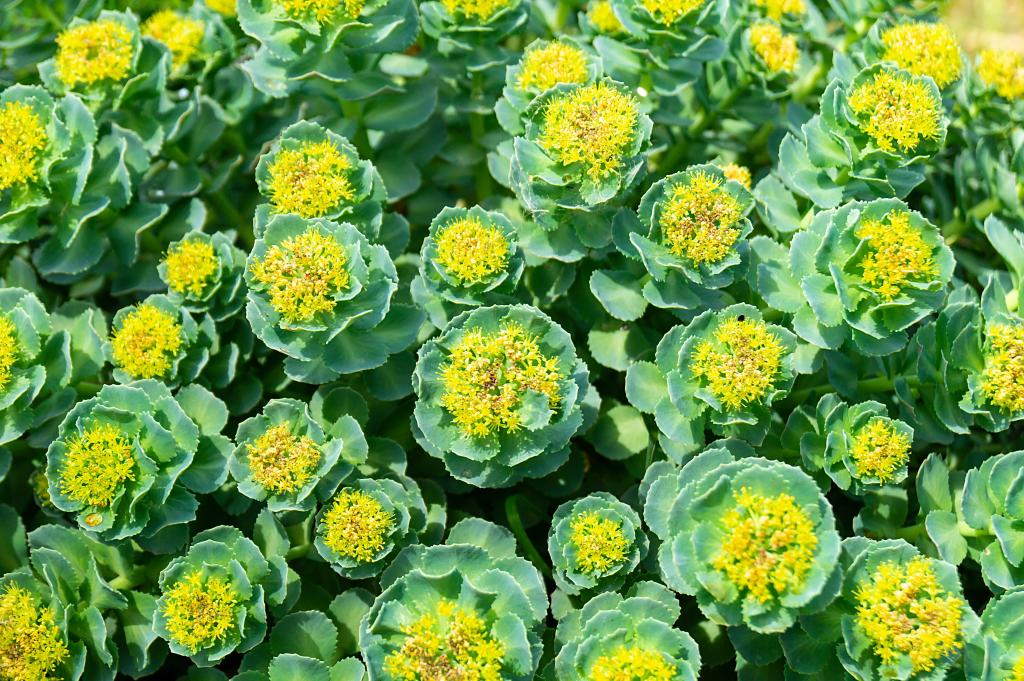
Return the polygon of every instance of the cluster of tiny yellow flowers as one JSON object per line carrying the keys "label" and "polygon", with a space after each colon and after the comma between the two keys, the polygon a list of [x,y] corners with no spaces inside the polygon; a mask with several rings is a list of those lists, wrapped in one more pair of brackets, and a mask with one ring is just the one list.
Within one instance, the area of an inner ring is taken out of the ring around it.
{"label": "cluster of tiny yellow flowers", "polygon": [[884,299],[891,300],[897,296],[909,282],[925,279],[937,275],[937,269],[932,256],[933,249],[925,241],[920,231],[912,227],[910,212],[895,209],[881,219],[866,219],[856,228],[855,235],[859,238],[867,241],[867,252],[859,263],[865,283]]}
{"label": "cluster of tiny yellow flowers", "polygon": [[762,399],[766,396],[781,372],[784,347],[778,339],[763,322],[733,318],[721,324],[714,333],[715,342],[703,341],[697,346],[690,364],[690,371],[695,377],[704,379],[711,394],[728,409],[736,410]]}
{"label": "cluster of tiny yellow flowers", "polygon": [[319,24],[329,24],[338,16],[339,10],[347,18],[357,18],[362,12],[365,5],[365,0],[279,0],[280,5],[290,17],[300,20],[312,20]]}
{"label": "cluster of tiny yellow flowers", "polygon": [[624,27],[619,19],[615,14],[610,0],[600,0],[591,3],[588,8],[587,15],[590,21],[599,32],[606,34],[613,35],[624,31]]}
{"label": "cluster of tiny yellow flowers", "polygon": [[879,148],[888,152],[894,152],[898,149],[905,153],[913,152],[924,140],[934,140],[940,138],[942,113],[941,104],[934,96],[925,81],[904,74],[888,71],[880,71],[868,82],[861,84],[849,95],[848,103],[859,120],[859,126],[864,133],[871,137]]}
{"label": "cluster of tiny yellow flowers", "polygon": [[486,224],[479,218],[470,216],[454,219],[439,230],[436,240],[437,253],[436,262],[452,277],[464,286],[477,284],[505,268],[509,257],[509,242],[501,230],[490,224]]}
{"label": "cluster of tiny yellow flowers", "polygon": [[676,677],[676,666],[661,653],[636,646],[619,645],[611,654],[599,656],[590,670],[588,681],[673,681]]}
{"label": "cluster of tiny yellow flowers", "polygon": [[1008,681],[1024,681],[1024,655],[1021,655],[1016,661],[1011,669]]}
{"label": "cluster of tiny yellow flowers", "polygon": [[665,26],[671,26],[685,16],[701,8],[707,0],[642,0],[642,5],[655,20]]}
{"label": "cluster of tiny yellow flowers", "polygon": [[342,202],[351,202],[355,196],[355,189],[349,175],[354,166],[353,161],[329,139],[317,142],[304,142],[297,148],[285,148],[278,152],[269,168],[269,198],[276,212],[283,213],[294,213],[305,218],[322,217]]}
{"label": "cluster of tiny yellow flowers", "polygon": [[606,83],[601,82],[577,88],[552,99],[546,106],[539,145],[564,165],[582,164],[585,175],[595,182],[604,179],[618,172],[623,162],[623,155],[634,140],[639,113],[635,98]]}
{"label": "cluster of tiny yellow flowers", "polygon": [[32,108],[25,103],[13,101],[0,106],[0,191],[19,185],[27,184],[38,179],[40,158],[46,147],[48,139],[43,122]]}
{"label": "cluster of tiny yellow flowers", "polygon": [[785,15],[803,15],[806,11],[806,7],[803,0],[753,0],[753,4],[762,9],[767,16],[775,20],[779,20]]}
{"label": "cluster of tiny yellow flowers", "polygon": [[246,445],[248,464],[254,481],[272,494],[288,494],[296,491],[307,483],[320,462],[321,453],[317,444],[307,436],[298,436],[292,433],[288,424],[278,424],[269,428],[254,441]]}
{"label": "cluster of tiny yellow flowers", "polygon": [[13,376],[13,370],[19,356],[18,340],[15,325],[6,317],[0,315],[0,392],[6,389]]}
{"label": "cluster of tiny yellow flowers", "polygon": [[7,681],[57,681],[65,677],[57,670],[69,657],[69,650],[55,621],[53,612],[48,608],[39,606],[31,594],[19,586],[11,584],[6,587],[0,597],[0,679]]}
{"label": "cluster of tiny yellow flowers", "polygon": [[882,59],[895,63],[902,68],[916,75],[931,77],[939,87],[943,88],[959,79],[962,69],[961,52],[955,37],[949,27],[943,23],[920,22],[900,23],[885,30],[881,37],[885,50]]}
{"label": "cluster of tiny yellow flowers", "polygon": [[518,0],[442,0],[443,5],[450,15],[460,15],[475,21],[485,22],[501,11],[513,5]]}
{"label": "cluster of tiny yellow flowers", "polygon": [[524,392],[531,390],[547,395],[550,409],[557,410],[560,401],[559,384],[561,377],[557,357],[548,357],[541,352],[537,339],[516,322],[506,322],[497,333],[487,333],[480,329],[468,330],[451,350],[449,358],[441,370],[440,379],[444,387],[440,403],[452,416],[455,423],[469,436],[487,436],[498,430],[511,432],[521,427],[519,409]]}
{"label": "cluster of tiny yellow flowers", "polygon": [[211,9],[220,14],[225,16],[232,17],[237,14],[237,0],[205,0],[205,4]]}
{"label": "cluster of tiny yellow flowers", "polygon": [[28,479],[28,484],[32,486],[32,492],[39,500],[39,505],[47,509],[51,509],[55,508],[53,502],[50,498],[50,484],[46,477],[46,471],[40,467],[32,472]]}
{"label": "cluster of tiny yellow flowers", "polygon": [[587,78],[587,58],[583,50],[576,46],[562,41],[553,41],[543,46],[528,50],[520,63],[520,74],[517,81],[517,87],[522,90],[532,89],[542,91],[561,83],[583,83]]}
{"label": "cluster of tiny yellow flowers", "polygon": [[69,28],[57,36],[58,51],[55,60],[56,71],[62,82],[70,89],[80,84],[91,85],[103,80],[120,81],[128,75],[133,54],[132,33],[128,27],[116,20],[102,19]]}
{"label": "cluster of tiny yellow flowers", "polygon": [[1024,411],[1024,325],[1018,324],[1014,325],[994,324],[987,328],[985,364],[981,389],[986,398],[994,405],[1008,412],[1015,413]]}
{"label": "cluster of tiny yellow flowers", "polygon": [[744,166],[731,162],[722,166],[721,170],[728,180],[732,180],[737,182],[749,190],[752,183],[752,179],[750,169]]}
{"label": "cluster of tiny yellow flowers", "polygon": [[988,86],[993,87],[1000,96],[1007,99],[1018,99],[1024,97],[1024,51],[1005,49],[986,49],[980,53],[978,61],[978,73],[982,81]]}
{"label": "cluster of tiny yellow flowers", "polygon": [[586,574],[603,573],[625,562],[630,545],[621,527],[621,523],[608,518],[604,518],[593,512],[583,512],[573,518],[570,523],[571,534],[569,539],[576,552],[575,560],[577,569]]}
{"label": "cluster of tiny yellow flowers", "polygon": [[87,507],[105,508],[111,505],[124,481],[135,479],[134,443],[117,427],[108,423],[98,423],[85,428],[81,434],[75,433],[65,441],[65,459],[61,469],[59,486],[62,494]]}
{"label": "cluster of tiny yellow flowers", "polygon": [[662,207],[659,224],[670,252],[697,265],[718,263],[726,257],[732,249],[741,231],[738,224],[742,216],[742,206],[724,187],[724,182],[721,178],[698,170],[686,182],[672,185],[668,191]]}
{"label": "cluster of tiny yellow flowers", "polygon": [[238,596],[229,581],[217,576],[204,577],[200,571],[194,571],[174,584],[164,595],[162,613],[166,621],[166,626],[172,641],[195,653],[225,640],[236,624],[236,614],[240,605]]}
{"label": "cluster of tiny yellow flowers", "polygon": [[111,341],[114,359],[117,365],[134,378],[160,378],[167,374],[183,344],[182,328],[175,316],[151,304],[142,304],[122,318],[120,327],[114,330]]}
{"label": "cluster of tiny yellow flowers", "polygon": [[397,681],[503,681],[502,662],[505,652],[505,646],[493,637],[482,618],[474,612],[462,608],[450,600],[441,600],[433,613],[424,614],[412,623],[401,626],[401,633],[406,637],[400,647],[386,656],[385,672]]}
{"label": "cluster of tiny yellow flowers", "polygon": [[350,278],[346,268],[348,259],[344,250],[334,237],[312,227],[299,235],[286,239],[280,244],[272,246],[267,252],[263,260],[253,263],[250,269],[255,280],[267,288],[272,307],[286,320],[294,323],[308,321],[319,314],[333,310],[336,302],[331,296],[349,287]]}
{"label": "cluster of tiny yellow flowers", "polygon": [[908,462],[911,446],[910,438],[898,430],[884,418],[874,418],[856,433],[850,450],[853,461],[860,477],[873,478],[884,484],[894,480],[896,473]]}
{"label": "cluster of tiny yellow flowers", "polygon": [[769,22],[754,24],[750,29],[749,38],[753,50],[762,61],[770,72],[774,73],[794,71],[800,56],[800,51],[795,36],[784,34],[777,24]]}
{"label": "cluster of tiny yellow flowers", "polygon": [[168,284],[172,291],[184,295],[201,296],[215,275],[219,264],[219,260],[213,248],[207,241],[189,240],[178,243],[170,248],[165,258]]}
{"label": "cluster of tiny yellow flowers", "polygon": [[722,520],[725,538],[719,552],[712,560],[711,566],[725,575],[738,589],[747,591],[751,597],[763,603],[792,590],[799,589],[812,565],[818,541],[812,520],[790,494],[783,493],[773,496],[763,496],[745,487],[734,493],[736,505],[726,513]]}
{"label": "cluster of tiny yellow flowers", "polygon": [[323,517],[324,543],[337,554],[362,562],[369,562],[375,559],[382,549],[395,525],[395,516],[364,490],[344,489],[335,496],[331,506]]}
{"label": "cluster of tiny yellow flowers", "polygon": [[955,654],[961,646],[961,624],[964,602],[946,591],[939,583],[927,558],[919,556],[906,563],[887,562],[879,565],[870,579],[858,585],[855,592],[857,603],[857,623],[871,643],[875,654],[884,664],[897,663],[904,655],[908,657],[915,674],[932,671],[941,658]]}
{"label": "cluster of tiny yellow flowers", "polygon": [[148,18],[141,27],[143,34],[151,37],[167,46],[171,53],[173,66],[180,69],[185,66],[197,55],[205,30],[205,24],[200,20],[185,16],[169,9],[165,9],[157,12]]}

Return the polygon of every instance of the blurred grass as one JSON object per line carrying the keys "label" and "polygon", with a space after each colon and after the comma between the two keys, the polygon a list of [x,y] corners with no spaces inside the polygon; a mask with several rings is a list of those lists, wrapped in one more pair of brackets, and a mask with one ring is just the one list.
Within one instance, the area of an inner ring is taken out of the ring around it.
{"label": "blurred grass", "polygon": [[963,46],[971,52],[986,48],[1012,48],[1021,49],[1024,45],[1024,0],[953,0],[950,4],[948,11],[949,22],[954,29]]}

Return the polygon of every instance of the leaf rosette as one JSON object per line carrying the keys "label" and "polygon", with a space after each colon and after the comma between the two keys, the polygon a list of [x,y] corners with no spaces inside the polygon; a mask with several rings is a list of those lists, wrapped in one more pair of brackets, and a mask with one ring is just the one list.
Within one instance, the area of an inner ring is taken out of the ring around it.
{"label": "leaf rosette", "polygon": [[504,38],[514,33],[528,23],[530,12],[530,3],[522,0],[432,0],[420,3],[423,33],[437,41],[437,50],[442,56],[466,55],[484,65],[495,62],[494,46]]}
{"label": "leaf rosette", "polygon": [[1022,619],[1024,615],[1024,592],[1015,591],[993,599],[989,602],[981,616],[981,640],[967,645],[965,659],[965,674],[970,678],[976,678],[982,681],[1000,681],[1004,679],[1012,680],[1024,671],[1024,656],[1020,644],[1024,631]]}
{"label": "leaf rosette", "polygon": [[988,543],[977,557],[986,583],[995,592],[1013,589],[1024,584],[1024,480],[1020,480],[1024,451],[1016,451],[986,458],[980,466],[967,472],[961,503],[962,519],[968,533]]}
{"label": "leaf rosette", "polygon": [[208,313],[214,321],[221,322],[229,319],[241,309],[245,300],[244,274],[246,261],[246,254],[232,244],[232,239],[222,232],[209,234],[193,229],[181,238],[171,243],[158,267],[158,272],[168,289],[167,296],[169,301],[195,314]]}

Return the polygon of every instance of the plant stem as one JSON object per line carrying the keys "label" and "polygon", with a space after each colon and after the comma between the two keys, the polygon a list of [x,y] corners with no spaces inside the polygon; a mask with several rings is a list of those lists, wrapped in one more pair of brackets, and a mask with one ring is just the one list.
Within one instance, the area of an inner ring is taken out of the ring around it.
{"label": "plant stem", "polygon": [[[904,378],[911,387],[918,387],[920,383],[919,377],[912,375],[903,375],[894,377],[880,376],[859,380],[856,387],[858,393],[875,393],[892,391],[898,378]],[[799,404],[805,402],[808,397],[817,393],[825,393],[834,390],[834,386],[829,382],[791,392],[786,401]]]}
{"label": "plant stem", "polygon": [[362,158],[367,159],[372,157],[372,148],[369,142],[366,128],[362,120],[363,108],[363,103],[360,101],[346,100],[339,100],[345,118],[351,121],[355,126],[355,130],[352,141]]}
{"label": "plant stem", "polygon": [[507,497],[505,504],[506,517],[510,528],[516,537],[518,542],[523,549],[528,559],[547,577],[551,576],[550,569],[528,536],[523,525],[518,509],[518,494],[514,494]]}
{"label": "plant stem", "polygon": [[1001,203],[997,197],[989,197],[968,210],[963,217],[956,217],[948,222],[941,228],[941,232],[945,239],[947,245],[953,245],[965,234],[974,220],[982,221],[1000,208]]}

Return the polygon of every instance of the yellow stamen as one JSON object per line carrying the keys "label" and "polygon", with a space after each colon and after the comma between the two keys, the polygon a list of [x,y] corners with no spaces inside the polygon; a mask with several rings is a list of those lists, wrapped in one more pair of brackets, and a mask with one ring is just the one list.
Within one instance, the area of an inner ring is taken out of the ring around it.
{"label": "yellow stamen", "polygon": [[354,166],[353,161],[329,140],[319,142],[303,142],[300,147],[280,149],[269,168],[270,179],[268,188],[272,205],[277,213],[294,213],[305,218],[322,217],[343,202],[351,202],[355,196],[355,189],[349,175]]}
{"label": "yellow stamen", "polygon": [[63,83],[70,89],[82,84],[89,86],[104,80],[121,81],[129,74],[133,54],[132,33],[128,27],[116,20],[104,19],[79,25],[68,29],[58,35],[56,39],[58,47],[55,63],[57,73]]}
{"label": "yellow stamen", "polygon": [[911,226],[909,211],[894,210],[881,219],[865,219],[856,229],[856,236],[867,241],[867,252],[859,264],[862,270],[865,283],[886,300],[891,300],[901,293],[908,282],[925,280],[936,275],[938,271],[932,256],[933,249],[925,242],[920,231]]}
{"label": "yellow stamen", "polygon": [[223,641],[236,626],[236,615],[240,605],[238,594],[227,580],[216,576],[204,577],[199,571],[195,571],[174,584],[165,594],[162,612],[172,641],[194,653]]}
{"label": "yellow stamen", "polygon": [[752,182],[751,172],[747,167],[730,162],[722,166],[721,170],[728,180],[732,180],[737,182],[746,188],[750,190]]}
{"label": "yellow stamen", "polygon": [[168,9],[156,12],[141,26],[143,34],[151,37],[167,46],[171,53],[173,66],[179,69],[185,66],[197,55],[205,30],[205,25],[202,21],[181,15]]}
{"label": "yellow stamen", "polygon": [[665,26],[671,26],[687,15],[699,9],[705,4],[706,0],[642,0],[642,5],[655,20]]}
{"label": "yellow stamen", "polygon": [[583,50],[569,43],[556,41],[528,50],[520,62],[520,73],[516,85],[521,90],[533,89],[539,91],[544,91],[560,83],[576,84],[585,82],[587,78],[587,58]]}
{"label": "yellow stamen", "polygon": [[598,657],[590,671],[587,681],[674,681],[677,677],[677,667],[661,653],[636,646],[619,645],[611,654]]}
{"label": "yellow stamen", "polygon": [[142,304],[121,319],[120,328],[115,329],[111,341],[115,363],[133,378],[160,378],[167,374],[183,345],[182,327],[176,317],[151,304]]}
{"label": "yellow stamen", "polygon": [[351,19],[358,18],[364,9],[365,0],[276,0],[291,18],[299,20],[310,20],[322,25],[333,23],[340,16]]}
{"label": "yellow stamen", "polygon": [[771,23],[758,23],[751,27],[749,37],[752,48],[771,73],[794,72],[800,56],[800,51],[795,37],[791,35],[785,35],[777,24]]}
{"label": "yellow stamen", "polygon": [[982,81],[987,85],[994,88],[999,95],[1006,99],[1019,99],[1024,97],[1024,51],[1005,49],[987,49],[980,52],[978,64],[978,73]]}
{"label": "yellow stamen", "polygon": [[272,494],[287,494],[299,490],[310,480],[321,459],[321,453],[317,444],[310,437],[294,435],[287,424],[279,424],[271,427],[253,442],[246,445],[249,467],[254,481]]}
{"label": "yellow stamen", "polygon": [[895,428],[890,422],[882,418],[874,418],[855,434],[850,452],[860,477],[874,478],[884,484],[894,480],[898,471],[908,463],[911,446],[910,438]]}
{"label": "yellow stamen", "polygon": [[0,106],[0,191],[19,185],[24,185],[39,179],[39,162],[48,142],[48,137],[43,123],[33,109],[25,103],[12,101]]}
{"label": "yellow stamen", "polygon": [[205,0],[207,7],[224,16],[233,17],[237,15],[237,0]]}
{"label": "yellow stamen", "polygon": [[610,35],[622,33],[625,29],[621,22],[615,14],[610,0],[599,0],[596,2],[592,2],[588,8],[587,15],[591,23],[596,27],[599,32]]}
{"label": "yellow stamen", "polygon": [[593,512],[583,512],[573,518],[570,524],[570,542],[576,550],[576,569],[586,574],[604,573],[626,561],[629,543],[619,522],[603,517]]}
{"label": "yellow stamen", "polygon": [[931,77],[939,87],[943,88],[959,79],[962,68],[961,54],[959,46],[952,32],[947,25],[941,23],[919,22],[901,23],[888,29],[882,35],[882,42],[886,48],[882,60],[894,62],[902,68],[916,75]]}
{"label": "yellow stamen", "polygon": [[806,11],[806,7],[803,0],[753,0],[753,4],[763,10],[767,16],[777,21],[781,19],[785,15],[803,15]]}
{"label": "yellow stamen", "polygon": [[672,254],[688,260],[695,265],[720,262],[730,253],[741,232],[739,225],[742,215],[742,206],[724,187],[724,180],[703,171],[697,171],[691,175],[685,183],[678,183],[670,187],[665,198],[659,221],[666,244]]}
{"label": "yellow stamen", "polygon": [[436,260],[448,274],[464,286],[480,283],[492,275],[505,269],[509,257],[510,245],[508,240],[499,228],[484,222],[476,217],[471,216],[454,219],[439,230],[436,239],[437,253]]}
{"label": "yellow stamen", "polygon": [[194,296],[201,296],[211,282],[218,268],[219,260],[212,246],[204,241],[191,240],[178,243],[170,248],[165,258],[168,283],[170,289],[181,295],[190,294]]}
{"label": "yellow stamen", "polygon": [[1024,410],[1024,325],[1013,325],[995,324],[988,327],[986,337],[985,366],[981,388],[983,394],[993,405],[1009,413],[1018,413]]}
{"label": "yellow stamen", "polygon": [[13,378],[13,369],[19,357],[19,347],[16,326],[6,317],[0,315],[0,392],[5,390]]}
{"label": "yellow stamen", "polygon": [[782,344],[763,322],[733,318],[721,324],[715,332],[715,342],[703,341],[697,346],[689,368],[695,377],[704,379],[707,388],[717,400],[730,410],[737,410],[761,400],[766,396],[781,373],[784,348]]}
{"label": "yellow stamen", "polygon": [[360,490],[344,489],[335,496],[330,508],[323,517],[324,543],[335,552],[343,556],[362,562],[369,562],[375,559],[383,548],[395,526],[396,518],[369,494]]}
{"label": "yellow stamen", "polygon": [[87,427],[84,432],[71,435],[65,442],[65,460],[60,472],[60,489],[62,494],[87,507],[108,508],[126,481],[135,479],[134,443],[117,427],[108,423],[101,423]]}
{"label": "yellow stamen", "polygon": [[0,597],[0,678],[4,681],[58,681],[66,676],[58,669],[69,659],[69,650],[55,621],[54,613],[49,608],[39,605],[29,592],[14,584],[8,584]]}
{"label": "yellow stamen", "polygon": [[871,81],[861,84],[849,95],[848,103],[859,119],[859,126],[864,133],[871,137],[879,148],[888,152],[894,152],[898,149],[905,153],[913,152],[923,141],[939,139],[941,132],[942,106],[923,80],[890,71],[882,71],[874,75]]}
{"label": "yellow stamen", "polygon": [[502,10],[513,5],[516,0],[441,0],[449,14],[455,16],[459,15],[480,22],[485,22]]}

